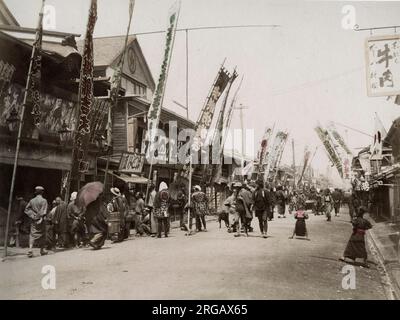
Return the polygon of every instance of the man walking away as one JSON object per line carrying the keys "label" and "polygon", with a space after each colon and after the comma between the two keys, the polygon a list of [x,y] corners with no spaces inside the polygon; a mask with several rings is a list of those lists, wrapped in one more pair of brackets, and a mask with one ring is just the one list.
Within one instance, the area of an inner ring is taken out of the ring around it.
{"label": "man walking away", "polygon": [[339,214],[341,205],[342,195],[341,191],[337,188],[335,188],[334,192],[332,194],[333,204],[334,206],[335,216],[337,216],[338,218]]}
{"label": "man walking away", "polygon": [[270,204],[270,196],[268,191],[264,189],[263,181],[258,181],[257,186],[253,193],[253,198],[255,215],[258,219],[259,223],[260,231],[263,238],[267,238],[268,224],[268,215]]}
{"label": "man walking away", "polygon": [[250,190],[249,184],[245,183],[244,182],[243,188],[240,190],[239,195],[243,200],[245,204],[245,208],[246,212],[245,216],[245,221],[242,221],[242,226],[246,226],[247,224],[248,232],[253,232],[253,230],[251,226],[252,218],[253,220],[252,207],[254,203],[253,200],[253,194]]}
{"label": "man walking away", "polygon": [[45,249],[45,238],[44,240],[45,232],[45,223],[44,218],[47,214],[48,206],[47,200],[43,198],[44,188],[41,186],[36,186],[35,189],[35,197],[29,201],[25,209],[25,213],[31,220],[30,230],[29,245],[28,257],[33,257],[33,247],[36,243],[40,248],[40,255],[45,255],[48,253]]}

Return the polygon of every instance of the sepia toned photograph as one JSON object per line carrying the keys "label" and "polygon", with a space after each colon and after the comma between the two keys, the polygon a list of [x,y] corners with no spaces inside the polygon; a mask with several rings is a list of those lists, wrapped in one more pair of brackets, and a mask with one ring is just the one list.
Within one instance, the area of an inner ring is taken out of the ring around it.
{"label": "sepia toned photograph", "polygon": [[251,300],[400,300],[400,1],[247,0],[0,0],[0,300],[146,300],[146,316],[199,317],[233,315],[238,317],[256,314]]}

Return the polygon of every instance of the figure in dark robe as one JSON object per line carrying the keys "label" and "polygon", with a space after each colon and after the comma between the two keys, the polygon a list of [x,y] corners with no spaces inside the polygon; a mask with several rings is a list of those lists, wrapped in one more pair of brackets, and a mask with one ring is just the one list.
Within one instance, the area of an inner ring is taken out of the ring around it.
{"label": "figure in dark robe", "polygon": [[55,211],[54,220],[54,226],[57,239],[57,245],[63,248],[68,248],[69,244],[71,243],[70,238],[67,211],[67,203],[63,201],[60,197],[57,197],[56,200],[57,204],[58,204]]}
{"label": "figure in dark robe", "polygon": [[368,220],[363,217],[365,212],[367,211],[366,207],[361,206],[358,210],[358,214],[356,218],[352,221],[353,231],[351,235],[345,250],[342,258],[339,259],[342,261],[347,262],[346,259],[349,259],[355,262],[357,258],[362,258],[364,263],[364,267],[368,267],[367,258],[367,252],[365,243],[365,239],[366,231],[372,228],[371,224]]}
{"label": "figure in dark robe", "polygon": [[90,238],[89,245],[93,247],[94,250],[98,250],[103,246],[107,236],[108,227],[107,224],[107,209],[102,197],[101,194],[98,198],[87,206],[85,212],[85,219],[89,233]]}

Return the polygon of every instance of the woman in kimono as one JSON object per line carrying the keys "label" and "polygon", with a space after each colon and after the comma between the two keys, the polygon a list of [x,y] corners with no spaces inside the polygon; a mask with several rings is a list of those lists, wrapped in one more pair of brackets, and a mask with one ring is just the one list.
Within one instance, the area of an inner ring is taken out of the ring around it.
{"label": "woman in kimono", "polygon": [[357,258],[362,258],[364,263],[364,267],[369,267],[367,261],[367,253],[365,243],[365,237],[366,231],[372,228],[371,224],[368,220],[363,218],[364,214],[367,210],[366,207],[361,206],[358,210],[358,214],[356,218],[352,222],[353,227],[353,231],[351,236],[349,240],[343,255],[339,260],[344,261],[342,262],[347,262],[346,258],[347,259],[351,259],[354,263]]}
{"label": "woman in kimono", "polygon": [[296,221],[295,227],[292,236],[288,238],[292,240],[295,236],[300,237],[305,237],[305,239],[310,240],[308,237],[308,232],[306,226],[306,221],[309,217],[307,212],[304,207],[299,207],[299,209],[295,211],[294,217]]}
{"label": "woman in kimono", "polygon": [[208,213],[208,201],[207,197],[205,193],[201,191],[201,187],[197,184],[194,188],[194,192],[195,191],[192,195],[192,203],[194,214],[196,218],[196,231],[199,232],[203,230],[203,231],[207,231],[206,226],[206,222],[205,217]]}
{"label": "woman in kimono", "polygon": [[161,182],[159,188],[159,192],[155,195],[154,204],[154,214],[157,220],[157,238],[161,238],[162,229],[164,229],[164,233],[165,237],[168,237],[169,225],[169,215],[170,195],[168,190],[168,186],[165,182]]}

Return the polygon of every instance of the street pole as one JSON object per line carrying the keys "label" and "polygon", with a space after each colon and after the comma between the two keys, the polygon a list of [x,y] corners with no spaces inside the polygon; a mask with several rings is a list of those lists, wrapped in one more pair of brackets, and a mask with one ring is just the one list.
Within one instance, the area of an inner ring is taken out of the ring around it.
{"label": "street pole", "polygon": [[[15,182],[18,163],[22,131],[24,120],[24,116],[26,107],[26,103],[28,94],[34,55],[35,55],[36,51],[36,47],[33,43],[28,73],[25,89],[23,101],[21,109],[20,121],[18,131],[16,147],[13,168],[9,197],[6,226],[5,234],[4,247],[4,257],[7,257],[8,241],[9,226],[13,199],[14,195]],[[45,0],[42,0],[41,10],[39,14],[39,20],[37,29],[36,34],[38,33],[43,19],[43,12]]]}
{"label": "street pole", "polygon": [[189,75],[189,63],[188,44],[188,29],[185,30],[186,48],[186,113],[188,121],[189,119],[189,105],[188,101],[189,93],[189,79],[188,81]]}
{"label": "street pole", "polygon": [[249,109],[249,107],[245,106],[244,107],[241,103],[240,106],[241,107],[233,108],[240,110],[240,119],[241,127],[242,141],[241,149],[242,156],[241,163],[242,175],[243,173],[245,158],[245,135],[244,131],[243,114],[243,109]]}
{"label": "street pole", "polygon": [[296,174],[295,157],[295,151],[294,144],[294,140],[292,137],[292,149],[293,165],[293,185],[294,189],[296,185]]}

